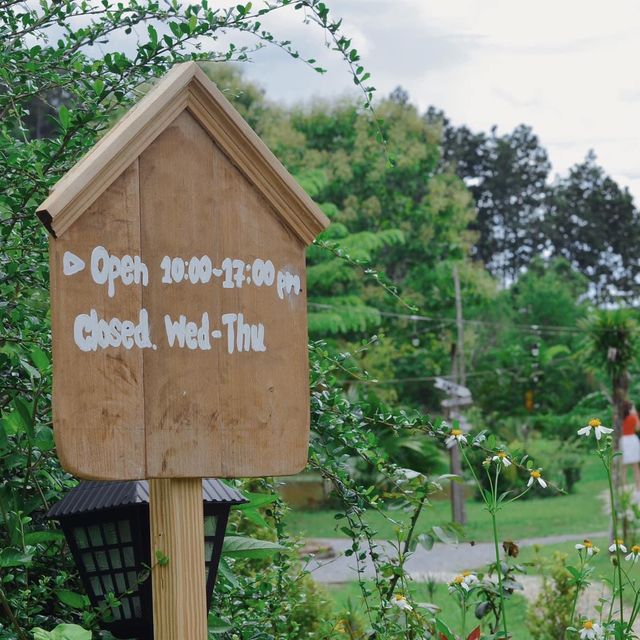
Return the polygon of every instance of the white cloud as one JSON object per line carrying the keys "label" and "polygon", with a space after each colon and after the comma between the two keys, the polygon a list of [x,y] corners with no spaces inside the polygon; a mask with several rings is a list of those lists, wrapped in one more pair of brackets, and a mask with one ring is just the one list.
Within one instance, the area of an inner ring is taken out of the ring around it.
{"label": "white cloud", "polygon": [[[443,109],[457,123],[465,123],[476,129],[487,129],[495,123],[504,132],[522,122],[532,125],[548,150],[555,170],[563,173],[571,165],[582,160],[589,148],[594,148],[605,168],[640,199],[639,145],[640,141],[640,76],[635,68],[640,57],[640,42],[636,27],[640,22],[640,3],[630,0],[605,3],[594,0],[539,0],[535,3],[492,0],[337,0],[329,3],[335,15],[343,16],[345,32],[352,33],[379,94],[384,95],[400,84],[423,109],[432,104]],[[354,91],[348,74],[338,57],[325,49],[320,31],[301,24],[298,12],[288,11],[273,21],[274,30],[299,44],[304,52],[317,58],[329,73],[321,77],[277,51],[260,52],[246,74],[266,87],[271,98],[288,102]]]}

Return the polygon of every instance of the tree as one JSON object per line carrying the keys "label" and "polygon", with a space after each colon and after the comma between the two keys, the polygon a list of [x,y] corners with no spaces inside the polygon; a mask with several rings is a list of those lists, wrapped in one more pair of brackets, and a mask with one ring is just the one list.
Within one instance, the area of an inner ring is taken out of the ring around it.
{"label": "tree", "polygon": [[491,273],[500,277],[504,283],[513,282],[539,251],[541,246],[540,225],[544,215],[548,193],[547,183],[550,165],[546,152],[531,128],[521,124],[510,133],[499,136],[496,127],[492,128],[490,134],[474,133],[467,126],[454,127],[440,111],[430,107],[425,116],[428,122],[439,122],[442,129],[442,166],[451,168],[465,183],[473,194],[478,215],[470,226],[478,235],[471,255],[483,261]]}
{"label": "tree", "polygon": [[544,221],[545,248],[553,255],[563,257],[577,270],[587,276],[591,284],[589,294],[595,302],[630,301],[636,298],[640,289],[640,284],[636,276],[640,262],[637,249],[640,238],[640,216],[627,189],[623,189],[597,164],[595,154],[591,151],[583,162],[571,168],[567,177],[559,179],[553,187],[550,205]]}

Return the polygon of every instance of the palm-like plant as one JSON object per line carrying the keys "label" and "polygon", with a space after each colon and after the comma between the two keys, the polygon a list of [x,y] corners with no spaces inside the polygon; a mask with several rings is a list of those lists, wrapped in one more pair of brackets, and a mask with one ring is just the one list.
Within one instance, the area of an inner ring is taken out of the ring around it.
{"label": "palm-like plant", "polygon": [[[585,326],[588,339],[588,352],[591,363],[607,371],[611,382],[611,402],[613,410],[614,436],[614,449],[618,451],[620,438],[622,434],[623,405],[627,398],[629,382],[628,377],[629,365],[637,358],[639,345],[638,336],[639,325],[629,309],[599,311]],[[621,480],[621,476],[618,462],[614,470],[615,486],[619,487]]]}

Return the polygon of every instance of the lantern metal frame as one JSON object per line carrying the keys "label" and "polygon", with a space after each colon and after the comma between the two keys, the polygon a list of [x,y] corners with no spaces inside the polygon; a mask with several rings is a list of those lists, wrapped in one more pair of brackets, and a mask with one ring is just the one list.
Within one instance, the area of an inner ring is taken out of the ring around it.
{"label": "lantern metal frame", "polygon": [[[120,604],[111,608],[112,619],[101,621],[99,625],[121,639],[153,640],[152,587],[151,576],[141,579],[152,564],[150,532],[148,482],[142,481],[83,481],[51,508],[46,516],[59,522],[79,572],[82,583],[93,607],[108,607],[106,600],[107,594],[114,593]],[[227,522],[231,506],[248,502],[241,493],[215,479],[203,479],[203,515],[205,522],[205,552],[207,609],[209,609],[222,551]]]}

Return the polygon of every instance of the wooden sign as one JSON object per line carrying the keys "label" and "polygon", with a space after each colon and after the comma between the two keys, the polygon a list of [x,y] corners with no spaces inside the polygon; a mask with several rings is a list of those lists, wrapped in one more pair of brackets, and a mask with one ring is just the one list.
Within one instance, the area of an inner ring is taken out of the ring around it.
{"label": "wooden sign", "polygon": [[434,384],[435,388],[445,391],[450,396],[455,396],[461,398],[471,398],[471,393],[468,388],[445,378],[437,377],[436,376]]}
{"label": "wooden sign", "polygon": [[52,234],[50,243],[54,382],[54,430],[58,453],[64,467],[76,476],[97,479],[118,479],[286,475],[301,471],[307,460],[309,417],[305,269],[304,247],[329,224],[326,218],[194,62],[176,67],[59,182],[37,212]]}

